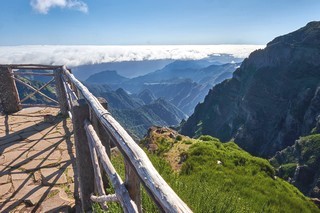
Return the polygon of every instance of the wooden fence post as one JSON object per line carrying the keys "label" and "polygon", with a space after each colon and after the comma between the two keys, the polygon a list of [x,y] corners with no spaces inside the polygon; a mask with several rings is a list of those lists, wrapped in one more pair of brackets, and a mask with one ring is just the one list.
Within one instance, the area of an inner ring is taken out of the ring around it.
{"label": "wooden fence post", "polygon": [[128,161],[125,158],[125,184],[131,198],[135,203],[139,212],[140,213],[142,212],[141,193],[140,184],[140,182],[139,178],[136,173],[132,168]]}
{"label": "wooden fence post", "polygon": [[63,72],[61,68],[54,70],[54,74],[56,89],[57,96],[60,107],[61,114],[65,116],[69,115],[68,114],[68,105],[66,93],[63,83],[62,78],[61,79]]}
{"label": "wooden fence post", "polygon": [[92,203],[90,199],[90,195],[94,192],[94,172],[90,155],[90,151],[87,137],[86,132],[84,128],[84,121],[89,118],[89,108],[87,104],[84,99],[79,99],[81,100],[76,100],[72,102],[73,108],[72,106],[72,110],[73,120],[72,118],[73,125],[76,153],[76,159],[80,190],[80,196],[82,208],[83,213],[91,210]]}
{"label": "wooden fence post", "polygon": [[16,112],[20,110],[21,109],[19,96],[17,88],[14,79],[12,78],[13,74],[11,68],[7,67],[0,67],[0,103],[2,104],[3,112],[7,114]]}

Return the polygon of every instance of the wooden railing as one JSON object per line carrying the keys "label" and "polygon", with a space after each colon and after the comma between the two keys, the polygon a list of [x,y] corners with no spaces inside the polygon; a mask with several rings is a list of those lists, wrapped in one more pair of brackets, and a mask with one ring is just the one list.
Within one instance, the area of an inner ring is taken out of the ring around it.
{"label": "wooden railing", "polygon": [[[3,77],[9,75],[11,79],[10,85],[5,85],[6,88],[10,87],[13,93],[17,93],[11,69],[30,68],[33,70],[50,69],[54,71],[54,77],[56,86],[56,90],[61,113],[65,115],[69,115],[72,119],[75,137],[76,157],[80,190],[81,206],[83,211],[90,211],[92,206],[92,201],[100,203],[102,208],[107,209],[107,202],[119,202],[124,212],[143,212],[143,207],[141,201],[141,184],[145,189],[151,198],[162,212],[192,212],[189,208],[177,195],[165,181],[153,166],[146,154],[117,121],[115,120],[107,109],[107,105],[105,100],[96,97],[64,66],[26,65],[0,65],[0,89]],[[124,157],[125,167],[125,180],[123,181],[113,166],[110,159],[110,146],[116,146]],[[19,100],[12,99],[11,103],[2,100],[9,94],[1,94],[0,90],[0,98],[5,112],[9,113],[20,110]],[[113,186],[115,193],[107,195],[104,189],[111,185]],[[108,180],[104,179],[107,175]]]}
{"label": "wooden railing", "polygon": [[[36,65],[16,65],[0,65],[0,71],[1,69],[0,78],[1,82],[0,86],[2,99],[0,96],[1,99],[5,108],[4,111],[8,112],[8,113],[17,111],[22,108],[25,107],[37,106],[41,107],[46,106],[55,107],[59,107],[59,101],[45,94],[41,91],[50,85],[54,84],[58,76],[54,76],[54,70],[58,68],[58,66]],[[44,84],[38,88],[32,85],[27,83],[31,80],[26,77],[30,76],[40,76],[53,77],[46,82],[40,82]],[[37,94],[39,95],[48,102],[45,104],[37,104],[27,103],[25,102]],[[25,87],[32,92],[21,99],[16,86],[19,83],[22,87]],[[44,70],[47,72],[36,72],[36,70]]]}

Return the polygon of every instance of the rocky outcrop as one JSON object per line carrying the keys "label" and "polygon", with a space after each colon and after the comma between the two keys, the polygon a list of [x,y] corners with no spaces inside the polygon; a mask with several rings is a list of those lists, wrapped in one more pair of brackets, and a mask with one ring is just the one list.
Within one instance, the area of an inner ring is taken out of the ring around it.
{"label": "rocky outcrop", "polygon": [[253,154],[259,156],[270,157],[280,150],[292,145],[299,136],[308,135],[316,125],[317,118],[320,114],[320,96],[319,92],[320,80],[320,22],[311,22],[304,27],[292,33],[276,38],[268,44],[265,49],[253,52],[234,73],[232,79],[224,81],[210,90],[203,103],[197,105],[194,113],[182,127],[182,133],[191,136],[207,134],[217,137],[223,141],[233,140],[244,149]]}
{"label": "rocky outcrop", "polygon": [[315,198],[320,198],[320,167],[319,169],[320,161],[320,134],[316,134],[304,137],[303,137],[296,141],[294,145],[287,148],[277,153],[270,161],[277,170],[277,175],[288,181],[294,185],[302,191],[306,195]]}

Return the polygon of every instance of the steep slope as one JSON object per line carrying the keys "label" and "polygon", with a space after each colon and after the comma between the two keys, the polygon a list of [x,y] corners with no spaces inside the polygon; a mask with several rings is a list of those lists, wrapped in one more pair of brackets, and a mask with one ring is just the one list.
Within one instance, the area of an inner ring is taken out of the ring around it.
{"label": "steep slope", "polygon": [[[55,105],[57,104],[45,98],[39,94],[37,93],[28,99],[23,102],[25,104],[40,104]],[[34,91],[23,85],[19,82],[16,83],[20,99],[22,101],[25,97],[34,92]],[[41,90],[42,93],[55,100],[57,100],[54,82],[48,85],[48,86]],[[36,78],[20,78],[20,80],[36,88],[38,88],[42,87],[45,83],[41,81],[35,80],[29,80],[32,79],[38,79]],[[46,78],[44,81],[47,80]]]}
{"label": "steep slope", "polygon": [[201,84],[208,84],[212,86],[213,86],[221,82],[226,79],[228,79],[232,77],[232,73],[242,64],[240,63],[226,63],[228,64],[216,65],[212,65],[207,67],[200,70],[197,76],[194,77],[198,77],[198,79],[196,78],[196,81]]}
{"label": "steep slope", "polygon": [[142,97],[148,96],[149,99],[145,99],[144,100],[138,96],[128,94],[126,91],[120,88],[114,91],[108,85],[96,84],[91,84],[86,81],[86,85],[91,92],[97,97],[102,97],[107,100],[109,109],[114,117],[121,123],[137,141],[143,137],[147,132],[148,128],[153,125],[166,126],[175,126],[179,124],[182,119],[186,119],[187,116],[180,110],[172,104],[162,99],[155,99],[150,91],[145,91],[148,95],[141,94]]}
{"label": "steep slope", "polygon": [[101,97],[103,93],[109,92],[112,91],[112,88],[109,86],[105,84],[88,83],[84,82],[83,83],[90,91],[93,95],[97,97]]}
{"label": "steep slope", "polygon": [[239,66],[239,63],[230,63],[219,65],[211,65],[204,67],[202,67],[210,63],[203,60],[204,61],[177,61],[168,65],[163,69],[135,79],[130,80],[129,82],[141,81],[141,88],[151,90],[156,97],[165,99],[173,104],[188,115],[192,114],[196,105],[203,101],[209,90],[212,86],[230,77],[235,69]]}
{"label": "steep slope", "polygon": [[148,104],[137,108],[129,109],[124,109],[114,108],[110,107],[110,110],[114,117],[124,126],[126,130],[128,130],[135,139],[140,139],[146,135],[148,128],[154,125],[161,126],[175,126],[179,124],[181,120],[186,118],[186,115],[173,105],[169,103],[162,99],[158,99]]}
{"label": "steep slope", "polygon": [[[178,60],[169,64],[162,69],[137,77],[130,79],[124,79],[114,71],[106,71],[94,74],[88,78],[87,83],[93,83],[108,84],[113,90],[121,88],[133,94],[146,95],[146,96],[141,99],[150,98],[144,103],[149,104],[151,99],[161,98],[173,104],[186,114],[191,115],[195,107],[198,103],[203,101],[209,90],[212,86],[228,78],[230,78],[233,72],[239,65],[239,63],[216,64],[216,62],[207,60]],[[152,91],[147,93],[143,91]]]}
{"label": "steep slope", "polygon": [[303,137],[296,141],[294,145],[287,148],[276,154],[270,161],[277,169],[277,175],[287,180],[298,188],[306,195],[312,197],[316,198],[320,198],[320,138],[319,134]]}
{"label": "steep slope", "polygon": [[143,100],[145,104],[148,104],[155,100],[156,100],[156,98],[152,92],[148,89],[144,89],[143,91],[138,94],[138,97],[142,100]]}
{"label": "steep slope", "polygon": [[320,212],[314,204],[294,187],[280,178],[274,178],[274,170],[270,164],[266,160],[253,156],[239,148],[234,142],[222,143],[217,139],[209,136],[202,136],[198,139],[191,139],[182,135],[168,128],[161,128],[153,127],[149,131],[145,139],[140,144],[148,150],[150,158],[157,169],[178,195],[183,199],[194,212],[306,212]]}
{"label": "steep slope", "polygon": [[186,119],[187,117],[183,112],[173,105],[163,99],[158,99],[154,101],[147,105],[143,106],[143,109],[149,110],[148,109],[152,110],[154,114],[158,115],[165,122],[167,126],[173,126],[179,124],[182,119]]}
{"label": "steep slope", "polygon": [[145,84],[142,88],[152,91],[155,96],[164,99],[173,104],[185,113],[185,114],[190,115],[192,114],[195,106],[199,103],[203,101],[208,92],[212,85],[204,85],[196,83],[189,79],[182,79],[180,80],[176,80],[173,82],[166,82],[150,84]]}
{"label": "steep slope", "polygon": [[300,135],[308,135],[315,126],[317,117],[320,113],[320,92],[319,88],[320,78],[320,22],[312,22],[304,27],[292,33],[277,38],[270,42],[265,49],[253,52],[233,74],[233,78],[222,82],[213,88],[206,97],[204,103],[197,105],[194,113],[182,127],[182,133],[191,136],[207,134],[217,137],[224,141],[233,140],[242,148],[255,155],[262,156],[273,156],[275,152],[293,144]]}
{"label": "steep slope", "polygon": [[143,105],[143,101],[132,97],[124,90],[121,88],[120,88],[115,91],[113,91],[107,92],[102,94],[102,97],[106,98],[108,102],[110,107],[114,109],[134,109],[142,106]]}

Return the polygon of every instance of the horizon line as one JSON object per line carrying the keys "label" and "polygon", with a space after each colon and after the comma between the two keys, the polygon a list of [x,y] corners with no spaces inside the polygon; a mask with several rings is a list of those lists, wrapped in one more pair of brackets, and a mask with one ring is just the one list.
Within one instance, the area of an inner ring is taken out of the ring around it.
{"label": "horizon line", "polygon": [[221,45],[230,46],[249,46],[247,45],[254,46],[259,46],[268,45],[266,44],[260,44],[250,43],[245,44],[243,43],[239,44],[233,43],[222,43],[220,44],[26,44],[8,45],[1,45],[0,43],[0,47],[8,47],[27,46],[217,46]]}

